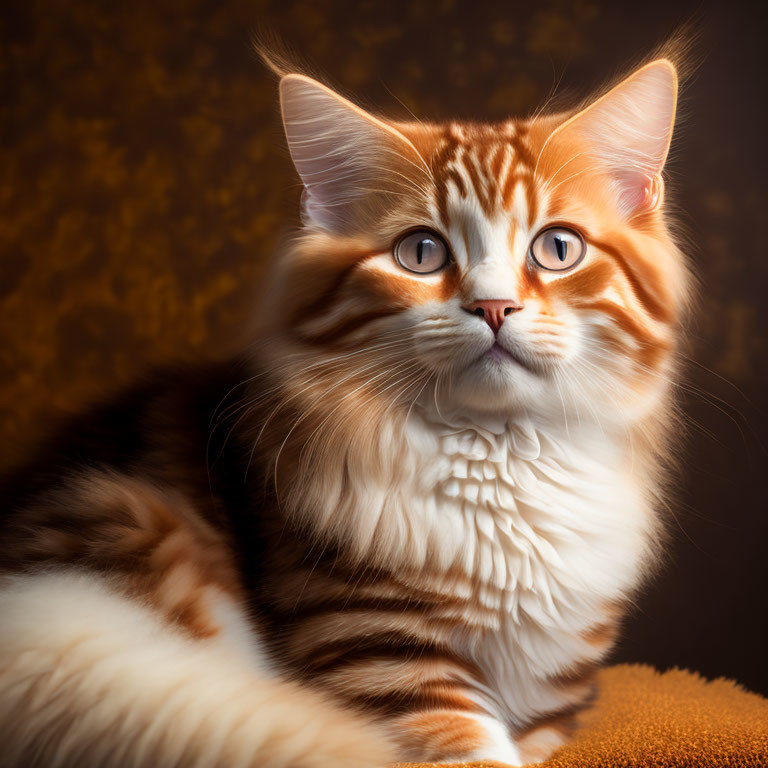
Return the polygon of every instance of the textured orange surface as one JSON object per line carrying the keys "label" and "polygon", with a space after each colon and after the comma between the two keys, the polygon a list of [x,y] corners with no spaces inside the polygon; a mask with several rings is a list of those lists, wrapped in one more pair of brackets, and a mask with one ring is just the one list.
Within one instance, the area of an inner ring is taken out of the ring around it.
{"label": "textured orange surface", "polygon": [[[677,670],[660,673],[647,666],[621,665],[604,670],[599,677],[600,692],[596,704],[582,717],[582,728],[572,743],[558,751],[551,759],[539,765],[548,768],[762,768],[768,765],[768,700],[747,691],[729,680],[707,681],[692,672]],[[470,764],[474,768],[500,765],[496,763],[479,762]],[[428,764],[418,764],[418,768],[427,768]],[[417,768],[417,764],[408,764],[408,768]]]}

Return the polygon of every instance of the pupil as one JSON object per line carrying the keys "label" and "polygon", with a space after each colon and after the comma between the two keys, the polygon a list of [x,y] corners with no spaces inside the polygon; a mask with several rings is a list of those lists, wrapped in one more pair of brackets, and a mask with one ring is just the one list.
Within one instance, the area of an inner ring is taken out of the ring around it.
{"label": "pupil", "polygon": [[425,239],[417,243],[417,250],[416,252],[417,262],[420,266],[423,262],[424,258],[424,251],[425,247],[428,247],[431,241]]}
{"label": "pupil", "polygon": [[567,247],[567,242],[558,235],[554,235],[554,243],[556,248],[558,259],[562,262],[566,261]]}

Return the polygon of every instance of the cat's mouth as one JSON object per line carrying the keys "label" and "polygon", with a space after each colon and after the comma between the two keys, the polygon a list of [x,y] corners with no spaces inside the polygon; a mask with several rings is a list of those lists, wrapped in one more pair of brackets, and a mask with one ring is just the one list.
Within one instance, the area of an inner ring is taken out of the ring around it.
{"label": "cat's mouth", "polygon": [[480,356],[480,359],[488,359],[502,363],[507,362],[511,362],[525,369],[534,374],[539,372],[532,366],[530,361],[525,359],[514,351],[500,344],[498,340],[495,340],[489,349]]}

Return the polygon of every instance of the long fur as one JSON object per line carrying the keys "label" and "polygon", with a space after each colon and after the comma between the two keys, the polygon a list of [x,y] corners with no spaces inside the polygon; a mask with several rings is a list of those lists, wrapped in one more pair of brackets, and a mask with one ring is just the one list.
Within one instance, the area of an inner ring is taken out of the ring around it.
{"label": "long fur", "polygon": [[[303,228],[275,256],[256,323],[255,344],[243,361],[161,376],[76,424],[1,491],[7,510],[0,532],[0,737],[5,765],[374,766],[398,759],[523,761],[543,758],[571,735],[577,713],[593,696],[595,670],[615,643],[624,609],[657,559],[663,523],[658,511],[672,432],[677,351],[690,294],[688,270],[669,227],[662,174],[675,118],[676,74],[669,60],[652,61],[581,110],[493,124],[390,122],[368,113],[273,55],[289,149],[304,185]],[[444,258],[429,274],[408,267],[401,252],[419,231]],[[554,229],[566,230],[569,251],[540,260]]]}
{"label": "long fur", "polygon": [[[72,570],[53,570],[32,576],[4,578],[0,592],[0,737],[3,765],[48,768],[152,765],[161,768],[173,766],[283,766],[287,768],[325,768],[330,765],[350,767],[381,765],[378,748],[386,748],[374,732],[324,701],[274,677],[250,654],[235,653],[218,639],[198,643],[169,628],[148,606],[123,598],[107,581]],[[229,624],[244,620],[233,615]]]}

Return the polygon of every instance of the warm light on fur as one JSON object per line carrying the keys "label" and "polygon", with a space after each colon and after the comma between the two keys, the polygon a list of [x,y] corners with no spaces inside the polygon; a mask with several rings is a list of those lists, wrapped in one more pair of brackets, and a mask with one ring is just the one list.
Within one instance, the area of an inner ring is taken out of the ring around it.
{"label": "warm light on fur", "polygon": [[[397,617],[396,629],[477,664],[476,680],[459,685],[466,699],[429,717],[476,719],[474,704],[517,733],[541,716],[577,705],[589,691],[588,673],[612,645],[617,607],[636,587],[653,558],[657,527],[653,505],[657,460],[662,455],[679,321],[687,300],[687,272],[664,219],[659,182],[675,119],[676,74],[668,60],[660,60],[642,68],[580,112],[491,125],[384,124],[303,75],[286,75],[280,87],[289,148],[305,184],[305,233],[278,260],[265,311],[264,348],[277,392],[254,440],[273,439],[271,457],[282,508],[306,527],[369,566],[395,570],[401,599],[419,589],[440,597],[435,606],[422,604],[418,618]],[[532,267],[528,249],[536,233],[553,224],[575,227],[587,241],[587,257],[572,271],[551,274]],[[454,260],[443,272],[424,276],[406,272],[393,261],[392,244],[400,232],[425,227],[444,236]],[[508,298],[524,308],[505,320],[498,337],[518,360],[501,364],[484,356],[494,339],[483,321],[461,309],[470,301]],[[431,753],[431,759],[493,758],[515,762],[517,753],[506,731],[482,726],[471,750],[466,744]],[[373,660],[343,681],[327,680],[349,696],[377,688],[378,663]],[[359,616],[335,617],[339,642],[359,631]],[[419,724],[409,756],[425,760]],[[407,746],[412,720],[410,715],[395,728]],[[367,632],[386,632],[394,618],[383,615]],[[319,623],[313,634],[327,642],[330,625]],[[301,648],[311,658],[314,644]]]}
{"label": "warm light on fur", "polygon": [[[661,527],[655,511],[671,419],[676,349],[688,296],[688,272],[666,221],[662,173],[675,121],[677,77],[671,62],[651,61],[580,111],[489,124],[392,122],[373,116],[304,74],[284,73],[279,90],[288,146],[303,183],[302,230],[274,259],[247,374],[207,374],[202,384],[166,380],[122,405],[121,447],[135,429],[130,458],[99,450],[101,415],[85,462],[59,469],[51,486],[16,499],[7,529],[0,603],[0,735],[12,765],[128,765],[145,758],[154,765],[364,766],[389,759],[522,761],[545,756],[568,736],[572,715],[591,699],[593,673],[616,639],[623,606],[653,564]],[[451,255],[447,266],[425,275],[406,270],[394,256],[399,237],[421,229],[444,241]],[[537,266],[530,243],[551,227],[567,228],[587,248],[582,259],[563,271]],[[311,693],[310,687],[361,716],[361,722]],[[499,309],[490,324],[481,307],[490,300]]]}

